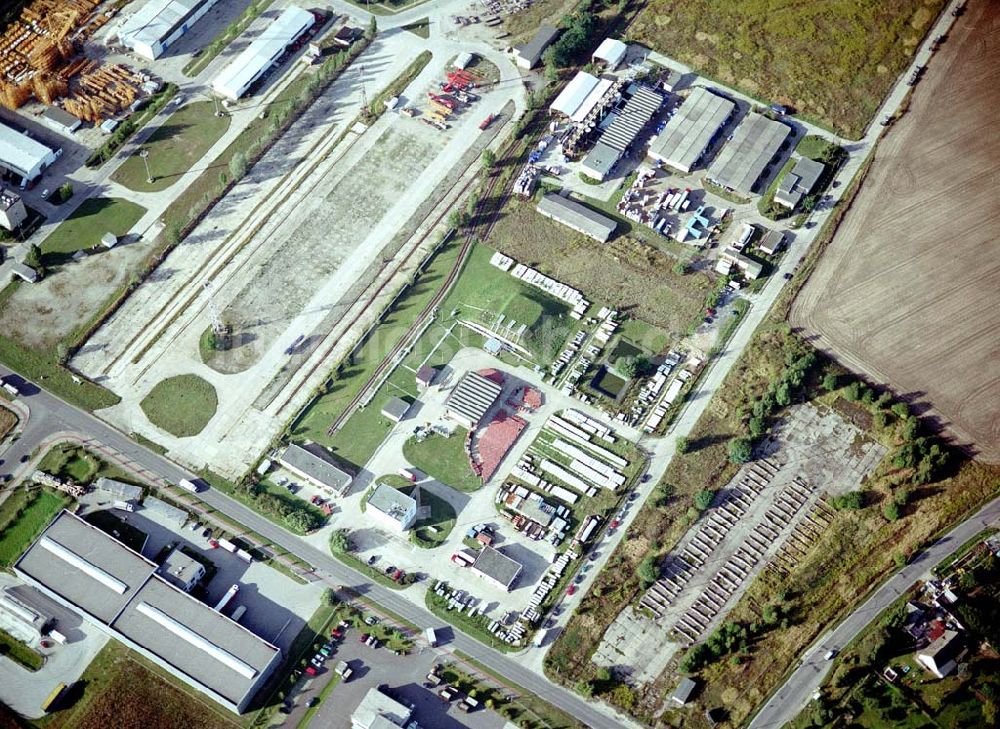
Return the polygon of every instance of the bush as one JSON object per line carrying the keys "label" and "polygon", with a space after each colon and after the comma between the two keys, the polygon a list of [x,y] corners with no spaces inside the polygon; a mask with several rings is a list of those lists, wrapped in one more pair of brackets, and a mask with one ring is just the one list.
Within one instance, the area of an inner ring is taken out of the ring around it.
{"label": "bush", "polygon": [[659,570],[655,556],[649,555],[640,564],[637,570],[637,573],[645,588],[653,584],[659,577]]}
{"label": "bush", "polygon": [[350,551],[351,548],[350,543],[346,529],[337,529],[331,536],[330,543],[330,547],[333,552],[339,554],[344,554]]}
{"label": "bush", "polygon": [[676,441],[676,449],[677,453],[682,454],[688,453],[690,450],[690,440],[686,437],[678,437]]}
{"label": "bush", "polygon": [[694,506],[700,511],[704,511],[710,507],[716,493],[712,490],[699,490],[694,496]]}
{"label": "bush", "polygon": [[883,508],[882,512],[885,519],[891,522],[898,520],[900,517],[900,508],[894,503],[888,503]]}
{"label": "bush", "polygon": [[730,439],[728,446],[728,455],[731,462],[740,464],[749,462],[752,457],[752,445],[749,438],[741,437]]}
{"label": "bush", "polygon": [[861,386],[859,382],[854,381],[844,389],[843,398],[850,402],[855,402],[859,399]]}
{"label": "bush", "polygon": [[823,389],[829,392],[835,390],[838,385],[838,378],[836,374],[830,373],[825,375],[822,381],[822,385]]}
{"label": "bush", "polygon": [[865,507],[865,498],[863,492],[859,491],[853,491],[841,496],[834,497],[831,501],[832,506],[838,510],[859,510]]}

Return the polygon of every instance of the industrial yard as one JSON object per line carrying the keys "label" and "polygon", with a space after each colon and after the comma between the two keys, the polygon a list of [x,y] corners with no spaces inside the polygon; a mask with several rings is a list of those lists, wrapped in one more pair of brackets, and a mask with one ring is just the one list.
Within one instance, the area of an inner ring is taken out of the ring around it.
{"label": "industrial yard", "polygon": [[[984,41],[992,6],[982,2],[942,47],[914,95],[909,110],[890,128],[858,197],[793,308],[791,322],[846,365],[866,373],[874,382],[889,383],[921,412],[929,408],[938,425],[975,456],[991,463],[1000,460],[1000,435],[994,406],[998,399],[996,342],[1000,319],[996,307],[974,305],[998,287],[998,268],[982,258],[992,239],[990,222],[1000,216],[1000,206],[991,187],[980,182],[997,173],[997,136],[984,132],[992,125],[990,111],[997,98],[996,50]],[[902,238],[896,233],[905,220],[908,233]]]}

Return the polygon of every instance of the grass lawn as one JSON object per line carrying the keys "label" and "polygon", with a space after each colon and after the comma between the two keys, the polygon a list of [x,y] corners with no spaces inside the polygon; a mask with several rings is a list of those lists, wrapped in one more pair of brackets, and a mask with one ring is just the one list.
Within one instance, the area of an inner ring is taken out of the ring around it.
{"label": "grass lawn", "polygon": [[12,660],[31,671],[36,671],[43,666],[44,660],[42,656],[28,646],[5,631],[0,628],[0,655]]}
{"label": "grass lawn", "polygon": [[403,453],[408,462],[431,477],[457,490],[467,492],[475,491],[482,487],[482,480],[472,472],[464,444],[467,431],[458,426],[451,436],[447,437],[434,433],[420,442],[413,436],[404,444]]}
{"label": "grass lawn", "polygon": [[153,424],[178,437],[187,437],[199,434],[215,414],[218,403],[215,388],[207,381],[196,375],[181,375],[166,379],[156,384],[140,403],[142,410]]}
{"label": "grass lawn", "polygon": [[147,160],[150,173],[154,180],[151,185],[147,181],[145,166],[138,154],[130,155],[112,176],[113,180],[132,190],[143,192],[161,191],[169,187],[194,165],[202,159],[209,148],[225,134],[231,123],[230,115],[215,117],[213,101],[200,101],[185,106],[170,116],[149,138],[141,147],[150,152]]}
{"label": "grass lawn", "polygon": [[[423,488],[420,493],[420,501],[421,507],[430,506],[431,512],[429,517],[418,519],[410,533],[410,541],[420,547],[431,549],[439,546],[447,539],[455,524],[457,516],[455,510],[448,502]],[[412,493],[413,486],[401,489],[406,493]]]}
{"label": "grass lawn", "polygon": [[425,605],[434,614],[468,635],[502,653],[508,653],[524,649],[516,647],[498,639],[493,635],[487,629],[493,618],[481,614],[474,617],[465,612],[460,613],[456,610],[448,610],[448,599],[438,595],[431,589],[427,589],[425,593]]}
{"label": "grass lawn", "polygon": [[77,251],[89,249],[99,245],[103,234],[110,232],[120,237],[125,235],[146,211],[142,206],[124,199],[97,197],[87,199],[41,243],[41,249],[47,264],[61,262]]}
{"label": "grass lawn", "polygon": [[427,16],[402,27],[403,29],[412,33],[424,39],[428,39],[430,34],[430,20]]}
{"label": "grass lawn", "polygon": [[60,510],[72,503],[72,499],[61,493],[44,489],[27,489],[21,488],[9,497],[0,507],[0,568],[9,568],[48,525]]}
{"label": "grass lawn", "polygon": [[849,137],[858,138],[944,4],[943,0],[827,0],[823,2],[777,3],[767,0],[746,0],[736,3],[725,0],[651,0],[643,9],[630,29],[629,36],[759,99],[791,106],[796,113],[825,125]]}
{"label": "grass lawn", "polygon": [[162,669],[154,666],[130,651],[117,641],[111,640],[86,669],[72,692],[78,698],[69,707],[52,715],[45,722],[46,729],[102,729],[113,726],[124,729],[220,729],[240,726],[230,714],[209,699],[167,677]]}
{"label": "grass lawn", "polygon": [[89,484],[99,477],[107,477],[134,484],[134,479],[123,471],[108,463],[83,447],[72,444],[61,444],[50,449],[39,463],[39,469],[58,477],[71,479],[82,484]]}

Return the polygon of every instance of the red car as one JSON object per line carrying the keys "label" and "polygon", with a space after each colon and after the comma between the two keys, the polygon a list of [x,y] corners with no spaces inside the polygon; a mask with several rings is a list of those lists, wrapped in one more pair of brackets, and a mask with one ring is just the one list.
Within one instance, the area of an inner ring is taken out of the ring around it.
{"label": "red car", "polygon": [[330,634],[331,638],[338,639],[338,640],[343,638],[343,634],[340,630],[336,628],[332,630]]}
{"label": "red car", "polygon": [[307,674],[310,676],[316,676],[318,673],[317,669],[314,666],[310,665],[305,668],[306,675]]}
{"label": "red car", "polygon": [[321,498],[317,495],[313,495],[310,500],[310,502],[314,505],[318,503],[320,499]]}
{"label": "red car", "polygon": [[611,521],[610,526],[613,529],[617,528],[620,524],[620,519],[616,518]]}
{"label": "red car", "polygon": [[364,643],[368,642],[369,636],[370,635],[362,633],[359,638],[359,642]]}
{"label": "red car", "polygon": [[394,582],[398,582],[406,573],[402,570],[397,569],[392,573],[391,578]]}
{"label": "red car", "polygon": [[577,586],[575,584],[571,584],[567,590],[567,596],[571,596],[574,595],[577,590]]}

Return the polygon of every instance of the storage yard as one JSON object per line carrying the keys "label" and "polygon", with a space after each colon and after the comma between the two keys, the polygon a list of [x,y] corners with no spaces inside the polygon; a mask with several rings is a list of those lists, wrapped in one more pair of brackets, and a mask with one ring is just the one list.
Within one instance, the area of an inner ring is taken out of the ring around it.
{"label": "storage yard", "polygon": [[893,125],[880,145],[866,182],[792,309],[791,321],[824,350],[878,383],[887,382],[919,411],[928,407],[955,442],[986,462],[1000,462],[1000,421],[997,417],[1000,310],[984,304],[1000,287],[1000,273],[993,241],[1000,208],[994,185],[984,182],[995,178],[1000,160],[1000,137],[991,131],[1000,87],[1000,52],[988,29],[997,20],[996,5],[970,2],[967,17],[950,33],[915,91],[909,110]]}

